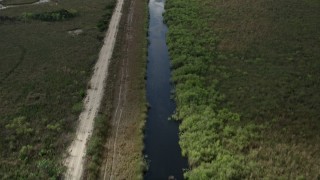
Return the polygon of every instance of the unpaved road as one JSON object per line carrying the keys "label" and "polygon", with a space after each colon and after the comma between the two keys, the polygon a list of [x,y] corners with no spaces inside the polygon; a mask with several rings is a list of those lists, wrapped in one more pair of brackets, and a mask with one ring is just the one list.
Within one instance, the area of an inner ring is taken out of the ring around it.
{"label": "unpaved road", "polygon": [[77,128],[76,135],[74,140],[68,149],[68,153],[69,153],[64,162],[65,166],[67,167],[67,171],[65,175],[65,179],[73,179],[77,180],[82,178],[84,164],[84,160],[86,153],[86,144],[92,133],[94,120],[99,110],[101,102],[103,97],[104,91],[106,84],[105,84],[108,73],[108,69],[109,63],[114,47],[118,30],[118,28],[122,13],[123,1],[125,0],[118,0],[117,4],[110,22],[110,24],[104,40],[104,44],[100,52],[98,60],[94,68],[94,72],[90,81],[90,89],[87,90],[87,95],[84,101],[84,109],[79,118],[79,124]]}

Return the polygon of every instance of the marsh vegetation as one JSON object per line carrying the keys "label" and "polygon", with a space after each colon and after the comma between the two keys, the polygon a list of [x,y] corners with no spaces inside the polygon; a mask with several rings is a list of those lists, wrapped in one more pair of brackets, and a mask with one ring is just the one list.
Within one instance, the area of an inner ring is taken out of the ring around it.
{"label": "marsh vegetation", "polygon": [[175,99],[177,103],[177,111],[174,118],[182,121],[180,128],[180,143],[183,155],[188,157],[191,169],[185,173],[185,177],[191,179],[239,179],[282,178],[286,179],[299,178],[314,179],[319,178],[320,143],[319,101],[318,92],[320,88],[319,75],[319,55],[316,51],[320,48],[318,27],[320,14],[320,1],[309,0],[305,1],[274,0],[262,1],[243,0],[239,1],[207,0],[202,1],[190,0],[168,0],[166,6],[165,20],[169,27],[168,44],[172,61],[173,75],[172,79],[175,84]]}

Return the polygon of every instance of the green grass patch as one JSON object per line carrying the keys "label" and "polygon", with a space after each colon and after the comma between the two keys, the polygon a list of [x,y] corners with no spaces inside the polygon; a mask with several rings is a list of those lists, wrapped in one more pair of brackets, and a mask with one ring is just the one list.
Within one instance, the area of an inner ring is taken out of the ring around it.
{"label": "green grass patch", "polygon": [[80,102],[75,104],[72,106],[72,112],[76,113],[80,113],[83,109],[83,104],[84,103]]}
{"label": "green grass patch", "polygon": [[88,179],[96,179],[99,177],[100,167],[103,161],[104,146],[106,137],[109,130],[109,124],[106,116],[101,114],[96,117],[94,123],[94,132],[91,137],[87,147],[87,160],[88,164],[86,165],[87,171],[88,174],[86,175]]}

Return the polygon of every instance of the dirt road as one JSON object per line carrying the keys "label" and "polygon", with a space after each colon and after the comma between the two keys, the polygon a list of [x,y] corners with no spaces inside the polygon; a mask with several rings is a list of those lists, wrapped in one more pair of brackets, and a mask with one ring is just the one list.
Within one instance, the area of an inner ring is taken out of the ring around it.
{"label": "dirt road", "polygon": [[83,173],[84,159],[86,152],[86,144],[92,133],[94,120],[99,110],[104,91],[106,84],[105,84],[108,73],[108,69],[109,63],[114,47],[118,30],[118,28],[122,13],[123,1],[125,0],[118,0],[117,4],[110,22],[109,28],[107,32],[104,40],[104,44],[100,52],[98,60],[94,68],[94,71],[89,85],[90,89],[87,90],[87,95],[84,101],[84,109],[79,118],[79,125],[78,125],[75,138],[71,145],[68,149],[68,155],[64,162],[65,166],[67,167],[67,171],[65,175],[65,179],[80,179]]}

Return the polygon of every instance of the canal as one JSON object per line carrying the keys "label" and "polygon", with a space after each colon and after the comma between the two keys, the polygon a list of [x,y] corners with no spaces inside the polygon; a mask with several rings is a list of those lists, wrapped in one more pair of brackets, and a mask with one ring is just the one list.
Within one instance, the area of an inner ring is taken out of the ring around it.
{"label": "canal", "polygon": [[149,39],[148,54],[147,77],[147,97],[150,107],[146,124],[145,135],[145,149],[144,153],[148,164],[148,170],[145,175],[145,180],[164,179],[183,179],[183,169],[187,168],[187,159],[181,156],[181,150],[178,143],[179,139],[179,123],[172,120],[168,120],[175,111],[175,102],[170,97],[173,86],[170,82],[170,62],[166,40],[167,27],[163,21],[164,6],[165,2],[164,0],[150,0],[149,5],[149,11],[150,15],[149,24]]}

